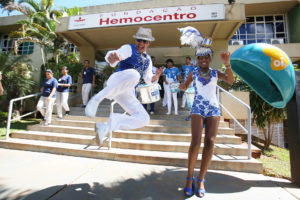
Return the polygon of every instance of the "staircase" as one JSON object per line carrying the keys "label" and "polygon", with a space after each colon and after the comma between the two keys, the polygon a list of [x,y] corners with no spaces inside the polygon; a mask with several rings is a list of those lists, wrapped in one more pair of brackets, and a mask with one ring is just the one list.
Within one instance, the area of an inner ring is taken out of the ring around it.
{"label": "staircase", "polygon": [[[84,157],[141,163],[180,166],[187,166],[187,154],[191,138],[190,129],[190,122],[184,121],[189,111],[181,109],[178,116],[170,115],[164,115],[166,108],[158,107],[155,115],[151,115],[151,121],[149,125],[135,130],[120,130],[113,132],[112,143],[112,148],[108,150],[107,140],[102,148],[98,147],[95,140],[95,121],[106,121],[109,114],[110,105],[110,101],[103,101],[100,106],[96,118],[91,119],[84,116],[84,109],[80,107],[71,107],[71,115],[65,116],[63,120],[56,120],[54,115],[52,123],[50,126],[37,125],[28,126],[26,131],[11,132],[11,138],[0,141],[0,147],[4,148],[33,151]],[[234,130],[228,127],[228,123],[221,117],[219,129],[215,144],[214,153],[210,169],[249,172],[258,173],[262,173],[262,164],[253,158],[248,161],[247,154],[248,156],[247,144],[242,142],[240,137],[234,135]],[[118,104],[115,108],[115,112],[124,112]],[[199,154],[197,167],[202,159]],[[203,144],[202,142],[200,153],[202,152]],[[253,146],[253,151],[259,150]]]}

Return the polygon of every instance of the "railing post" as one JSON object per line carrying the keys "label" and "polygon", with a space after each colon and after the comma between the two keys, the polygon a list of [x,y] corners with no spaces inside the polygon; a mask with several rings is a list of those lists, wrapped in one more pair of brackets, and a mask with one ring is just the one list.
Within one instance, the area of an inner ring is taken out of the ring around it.
{"label": "railing post", "polygon": [[15,101],[11,100],[9,104],[8,115],[7,122],[6,135],[6,139],[10,138],[9,137],[10,128],[11,124],[11,118],[13,106],[13,102]]}
{"label": "railing post", "polygon": [[251,149],[252,140],[251,135],[251,108],[248,108],[248,125],[247,123],[248,127],[248,159],[251,159],[252,150]]}
{"label": "railing post", "polygon": [[[111,143],[112,133],[112,129],[111,131],[110,129],[109,134],[108,149],[112,148],[111,147],[111,145],[112,141]],[[116,103],[116,101],[114,101],[111,103],[110,112],[110,117],[112,115],[114,110],[114,106]]]}

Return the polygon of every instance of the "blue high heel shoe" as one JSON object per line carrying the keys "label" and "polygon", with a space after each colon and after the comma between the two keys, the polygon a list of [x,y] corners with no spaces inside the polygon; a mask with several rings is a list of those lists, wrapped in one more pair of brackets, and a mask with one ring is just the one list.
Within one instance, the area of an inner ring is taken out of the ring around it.
{"label": "blue high heel shoe", "polygon": [[184,194],[186,197],[190,197],[194,195],[195,188],[195,184],[194,177],[190,178],[188,177],[185,179],[190,180],[194,181],[192,183],[192,188],[186,187],[184,189]]}
{"label": "blue high heel shoe", "polygon": [[[198,198],[203,198],[204,197],[206,192],[205,189],[197,189],[196,194],[196,196],[200,197]],[[204,178],[203,180],[198,178],[197,176],[197,182],[201,182],[199,183],[204,182],[205,182]]]}

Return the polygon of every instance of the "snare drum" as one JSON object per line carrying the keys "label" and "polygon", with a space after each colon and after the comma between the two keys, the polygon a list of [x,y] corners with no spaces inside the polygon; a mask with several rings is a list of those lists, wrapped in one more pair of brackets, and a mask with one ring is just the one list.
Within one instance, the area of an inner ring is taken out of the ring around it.
{"label": "snare drum", "polygon": [[139,96],[140,99],[142,104],[147,104],[156,102],[160,100],[161,99],[159,90],[161,89],[161,88],[159,84],[152,84],[150,85],[144,84],[140,85],[138,85],[137,90],[138,91],[140,95]]}
{"label": "snare drum", "polygon": [[172,82],[174,83],[170,83],[170,85],[171,93],[175,93],[181,90],[179,88],[180,83],[176,82]]}
{"label": "snare drum", "polygon": [[195,95],[195,91],[194,87],[189,87],[185,92],[187,103],[188,108],[192,108],[194,100]]}

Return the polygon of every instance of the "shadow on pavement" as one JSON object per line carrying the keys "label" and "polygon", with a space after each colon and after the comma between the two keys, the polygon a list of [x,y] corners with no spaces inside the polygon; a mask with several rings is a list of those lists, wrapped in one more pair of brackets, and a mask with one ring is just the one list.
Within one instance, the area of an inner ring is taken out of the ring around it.
{"label": "shadow on pavement", "polygon": [[[154,200],[159,199],[168,200],[185,199],[183,195],[183,188],[185,183],[186,171],[180,170],[171,170],[169,169],[161,173],[153,173],[145,176],[139,179],[128,179],[119,182],[105,183],[101,183],[101,177],[99,177],[99,182],[89,183],[82,183],[66,185],[59,185],[47,188],[24,196],[21,195],[13,199],[20,200],[40,200],[44,199],[59,200],[107,200],[111,199],[116,200],[133,200],[137,199],[148,200]],[[269,180],[248,181],[236,177],[215,172],[208,172],[206,179],[206,189],[208,193],[222,194],[242,192],[254,187],[282,187],[295,188],[298,187],[288,183],[276,182]]]}

